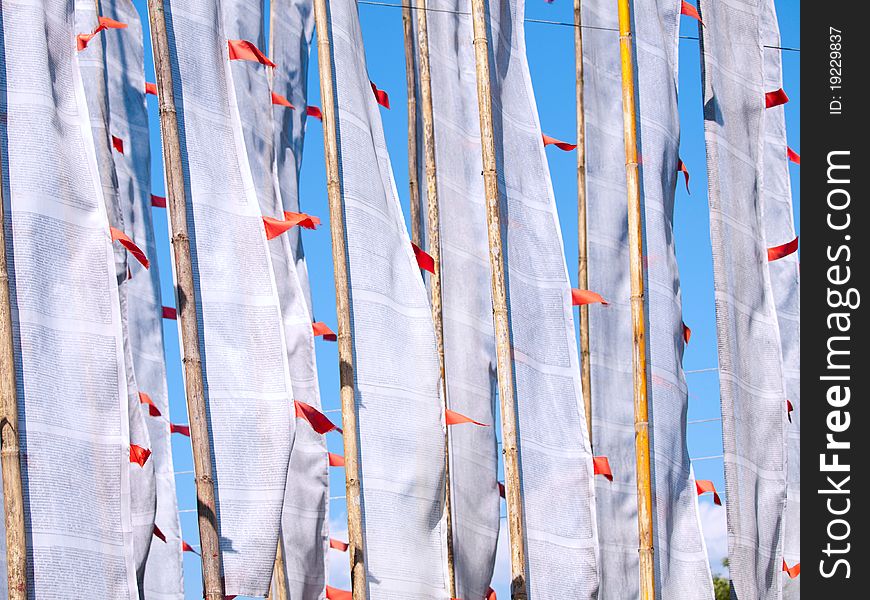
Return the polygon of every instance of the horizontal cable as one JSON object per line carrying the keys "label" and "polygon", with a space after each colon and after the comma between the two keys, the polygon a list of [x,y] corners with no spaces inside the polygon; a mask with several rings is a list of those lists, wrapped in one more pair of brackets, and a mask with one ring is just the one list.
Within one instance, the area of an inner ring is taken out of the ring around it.
{"label": "horizontal cable", "polygon": [[702,461],[719,459],[723,459],[724,455],[719,454],[721,455],[714,455],[701,457],[691,458],[690,456],[690,460],[694,462]]}
{"label": "horizontal cable", "polygon": [[704,369],[688,370],[684,371],[685,374],[694,374],[701,373],[716,372],[720,369],[716,368],[702,368]]}
{"label": "horizontal cable", "polygon": [[[370,0],[358,0],[358,4],[382,7],[399,8],[409,8],[413,10],[421,10],[420,8],[404,4],[398,4],[383,2],[377,2]],[[577,27],[575,23],[539,19],[525,18],[524,22],[529,23],[551,25],[569,27]],[[424,8],[428,12],[447,13],[461,15],[470,15],[470,12],[431,8]],[[580,25],[580,29],[587,29],[594,30],[618,32],[617,28],[600,27],[585,25]],[[800,52],[800,48],[766,45],[762,47],[787,51]],[[679,36],[680,39],[697,41],[700,39],[696,36]]]}
{"label": "horizontal cable", "polygon": [[702,419],[691,420],[687,421],[687,424],[692,425],[692,424],[696,424],[714,422],[718,422],[722,420],[720,416],[716,418],[712,418]]}
{"label": "horizontal cable", "polygon": [[194,471],[192,470],[189,470],[185,471],[176,471],[175,470],[174,475],[181,475],[194,474]]}

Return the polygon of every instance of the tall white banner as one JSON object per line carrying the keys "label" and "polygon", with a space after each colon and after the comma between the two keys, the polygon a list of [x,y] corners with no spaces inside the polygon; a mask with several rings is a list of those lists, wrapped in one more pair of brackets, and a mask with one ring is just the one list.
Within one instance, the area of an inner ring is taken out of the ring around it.
{"label": "tall white banner", "polygon": [[289,460],[295,432],[292,390],[280,300],[257,194],[260,179],[252,175],[233,80],[238,65],[229,66],[231,57],[265,78],[264,67],[250,47],[234,45],[223,28],[221,5],[217,0],[174,0],[166,13],[176,108],[178,112],[194,273],[197,286],[200,341],[214,465],[218,525],[227,595],[263,596],[268,592],[277,545]]}
{"label": "tall white banner", "polygon": [[146,598],[182,600],[183,596],[181,529],[178,511],[171,442],[169,403],[164,355],[161,294],[155,235],[151,214],[151,162],[148,114],[145,102],[145,87],[143,33],[139,14],[131,0],[101,0],[102,15],[128,26],[124,29],[109,29],[104,32],[111,133],[115,140],[114,165],[121,212],[127,233],[149,258],[150,266],[147,270],[135,260],[127,260],[130,276],[126,283],[126,313],[133,366],[138,386],[137,411],[143,413],[150,438],[157,493],[156,515],[152,523],[166,540],[147,530],[149,547],[143,591]]}
{"label": "tall white banner", "polygon": [[[680,13],[680,0],[633,2],[644,217],[649,396],[653,469],[656,586],[661,598],[708,599],[712,596],[712,579],[698,517],[697,493],[686,444],[687,387],[681,363],[685,344],[673,225],[675,187],[679,182],[679,119],[677,101],[678,38]],[[584,105],[586,115],[589,287],[609,301],[608,307],[590,307],[591,388],[593,401],[593,442],[596,455],[608,456],[614,480],[599,479],[596,486],[602,563],[601,598],[617,600],[639,596],[639,575],[633,384],[633,337],[630,304],[628,225],[622,103],[613,101],[622,94],[617,14],[612,1],[594,0],[583,3]]]}
{"label": "tall white banner", "polygon": [[495,143],[499,166],[502,225],[519,425],[521,477],[526,533],[528,594],[535,599],[596,599],[599,585],[599,567],[592,457],[587,430],[574,325],[571,288],[555,201],[526,54],[523,0],[489,1],[490,33],[489,37]]}
{"label": "tall white banner", "polygon": [[341,190],[343,198],[349,272],[356,403],[359,431],[364,547],[369,597],[417,600],[448,598],[446,554],[445,497],[445,435],[444,406],[440,391],[440,370],[428,297],[414,256],[396,190],[378,107],[368,75],[355,0],[332,0],[329,17],[336,94]]}
{"label": "tall white banner", "polygon": [[699,10],[706,26],[701,29],[703,92],[713,258],[729,543],[729,568],[733,591],[740,600],[777,600],[782,597],[783,516],[786,500],[787,457],[786,453],[787,407],[780,336],[766,248],[772,245],[767,238],[763,192],[764,138],[766,124],[762,24],[766,0],[737,0],[727,3],[701,0]]}
{"label": "tall white banner", "polygon": [[[488,248],[474,54],[471,22],[467,3],[454,0],[430,0],[426,2],[435,144],[436,179],[440,220],[444,347],[448,407],[490,427],[464,425],[451,427],[449,446],[453,550],[457,598],[484,599],[492,579],[499,528],[498,460],[495,423],[498,418],[495,408],[497,383]],[[428,204],[426,170],[422,152],[419,157],[421,214],[426,216]],[[418,11],[412,11],[412,19],[418,20]],[[422,98],[418,98],[418,113],[422,108]]]}
{"label": "tall white banner", "polygon": [[[799,254],[794,252],[768,263],[779,329],[786,397],[792,408],[785,435],[787,461],[786,480],[786,507],[784,516],[783,557],[789,568],[800,562],[800,288]],[[788,145],[785,122],[785,107],[781,105],[767,108],[764,114],[762,198],[764,214],[764,232],[769,247],[782,246],[796,239],[789,169]],[[761,38],[763,45],[764,92],[772,92],[783,88],[781,42],[774,0],[767,0],[762,3]],[[787,600],[800,600],[800,579],[793,579],[783,572],[783,597]]]}
{"label": "tall white banner", "polygon": [[131,454],[127,386],[121,312],[112,243],[77,52],[73,1],[3,0],[0,12],[0,51],[5,69],[0,96],[6,115],[0,130],[3,159],[3,195],[14,334],[26,520],[29,548],[29,593],[34,597],[93,597],[131,600],[138,598],[131,502]]}

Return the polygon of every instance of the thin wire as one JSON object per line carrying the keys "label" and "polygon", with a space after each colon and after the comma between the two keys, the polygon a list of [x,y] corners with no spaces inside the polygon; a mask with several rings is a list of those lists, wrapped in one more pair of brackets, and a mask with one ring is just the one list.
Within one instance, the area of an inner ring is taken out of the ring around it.
{"label": "thin wire", "polygon": [[715,422],[721,421],[721,417],[717,418],[711,418],[703,419],[691,420],[686,423],[690,425],[702,423]]}
{"label": "thin wire", "polygon": [[686,374],[695,374],[700,373],[715,372],[719,370],[718,368],[703,368],[705,369],[688,370],[683,372]]}
{"label": "thin wire", "polygon": [[[420,9],[419,7],[408,5],[383,2],[378,2],[370,0],[358,0],[358,4],[382,7],[399,8],[408,8],[412,10],[425,10],[429,12],[445,13],[461,15],[470,15],[470,12],[431,8]],[[577,26],[573,23],[540,19],[525,18],[524,22],[529,23],[561,26],[573,28]],[[581,29],[618,32],[617,28],[600,27],[585,25],[580,25]],[[800,48],[778,46],[764,45],[764,48],[776,49],[786,51],[800,52]],[[700,39],[696,36],[679,36],[679,39],[697,41]]]}
{"label": "thin wire", "polygon": [[193,470],[190,470],[186,471],[176,471],[175,470],[174,475],[181,475],[194,474],[194,472]]}
{"label": "thin wire", "polygon": [[712,456],[707,456],[694,458],[690,458],[691,461],[694,462],[709,460],[722,459],[724,458],[724,455],[710,455]]}

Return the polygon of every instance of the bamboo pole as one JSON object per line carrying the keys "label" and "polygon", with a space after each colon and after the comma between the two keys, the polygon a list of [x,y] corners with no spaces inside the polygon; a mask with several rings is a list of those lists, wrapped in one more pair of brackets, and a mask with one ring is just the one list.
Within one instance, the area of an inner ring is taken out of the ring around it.
{"label": "bamboo pole", "polygon": [[408,105],[408,165],[410,204],[411,236],[412,242],[419,247],[423,248],[421,203],[419,189],[418,170],[417,123],[417,93],[418,77],[414,52],[414,42],[412,18],[412,6],[408,4],[402,4],[402,12]]}
{"label": "bamboo pole", "polygon": [[[448,400],[444,347],[443,301],[441,270],[440,213],[437,190],[437,174],[433,108],[428,37],[428,20],[426,0],[417,0],[417,27],[419,50],[419,80],[422,104],[423,141],[427,199],[428,250],[433,259],[434,267],[429,279],[431,295],[432,313],[441,373],[442,393],[446,407]],[[445,429],[445,506],[447,537],[447,566],[449,594],[451,598],[457,597],[456,586],[453,541],[453,523],[450,471],[450,427]]]}
{"label": "bamboo pole", "polygon": [[519,457],[517,439],[517,421],[515,391],[511,353],[510,335],[501,233],[500,201],[498,185],[492,111],[485,0],[471,0],[481,138],[484,185],[491,271],[491,282],[499,393],[502,422],[502,434],[507,516],[511,555],[511,595],[514,600],[527,600],[525,535],[519,472]]}
{"label": "bamboo pole", "polygon": [[18,419],[18,407],[15,374],[13,331],[6,250],[5,225],[2,173],[0,170],[0,443],[2,459],[2,471],[7,570],[8,600],[27,600],[27,559],[23,493],[21,473]]}
{"label": "bamboo pole", "polygon": [[273,570],[272,587],[268,596],[268,600],[289,600],[287,586],[287,580],[283,552],[283,546],[280,540],[279,541]]}
{"label": "bamboo pole", "polygon": [[353,600],[365,600],[367,596],[361,511],[361,497],[358,451],[358,431],[354,392],[354,369],[351,331],[344,210],[339,170],[335,98],[332,64],[333,60],[329,30],[327,0],[314,0],[314,10],[317,41],[325,157],[336,296],[338,354],[339,358],[340,388],[346,481],[346,499],[348,518],[348,546]]}
{"label": "bamboo pole", "polygon": [[158,93],[160,124],[163,147],[167,200],[172,232],[171,243],[173,251],[177,291],[178,316],[181,332],[181,343],[195,477],[204,592],[204,600],[224,600],[224,587],[221,575],[221,556],[215,507],[215,490],[212,472],[212,460],[209,440],[196,310],[196,297],[187,222],[186,201],[178,124],[173,92],[173,78],[169,56],[169,45],[163,0],[147,0]]}
{"label": "bamboo pole", "polygon": [[626,176],[628,203],[628,223],[630,270],[631,310],[633,333],[633,369],[636,460],[641,600],[655,600],[651,474],[647,387],[643,265],[642,264],[643,240],[637,142],[637,123],[635,99],[634,68],[631,22],[630,0],[618,0],[620,47]]}
{"label": "bamboo pole", "polygon": [[[577,178],[578,210],[578,288],[588,290],[587,204],[586,183],[585,130],[583,67],[581,0],[574,0],[576,99]],[[589,305],[581,305],[579,309],[580,323],[581,385],[583,393],[589,443],[593,443],[591,375],[589,328]]]}

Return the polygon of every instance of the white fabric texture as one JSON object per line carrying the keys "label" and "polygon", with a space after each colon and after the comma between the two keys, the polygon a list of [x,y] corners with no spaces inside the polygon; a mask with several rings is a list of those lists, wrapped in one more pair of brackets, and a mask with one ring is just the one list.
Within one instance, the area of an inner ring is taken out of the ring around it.
{"label": "white fabric texture", "polygon": [[[470,14],[455,14],[467,10],[467,3],[456,0],[428,0],[427,5],[430,67],[440,221],[445,370],[447,385],[447,407],[488,426],[460,425],[449,428],[449,442],[453,551],[457,598],[480,599],[485,597],[492,579],[499,528],[500,499],[497,480],[498,466],[495,399],[497,387],[485,202],[484,198],[475,63]],[[420,202],[425,216],[428,205],[424,159],[420,154]]]}
{"label": "white fabric texture", "polygon": [[329,32],[333,50],[332,63],[336,92],[336,121],[349,272],[355,387],[361,479],[364,545],[369,599],[418,600],[448,598],[446,564],[444,407],[440,391],[440,370],[428,297],[415,259],[399,202],[380,118],[367,70],[355,0],[333,0],[329,5]]}
{"label": "white fabric texture", "polygon": [[[217,494],[217,512],[226,594],[262,596],[268,592],[274,563],[288,467],[295,431],[292,390],[279,296],[257,196],[258,177],[251,172],[231,73],[238,72],[237,65],[230,66],[220,4],[217,0],[174,0],[166,14],[187,197],[187,217],[196,283],[199,330]],[[263,69],[260,64],[244,61],[248,69]]]}
{"label": "white fabric texture", "polygon": [[777,600],[782,597],[782,570],[783,515],[786,498],[786,445],[787,412],[779,329],[767,258],[763,190],[765,106],[763,82],[762,16],[765,0],[737,0],[727,3],[703,1],[698,8],[706,26],[701,28],[703,91],[716,314],[729,542],[729,567],[733,594],[740,600]]}
{"label": "white fabric texture", "polygon": [[[281,525],[284,563],[289,595],[293,600],[317,600],[324,596],[329,542],[329,500],[328,459],[325,436],[304,425],[299,427],[291,459]],[[307,101],[307,81],[309,50],[313,29],[313,5],[311,0],[273,0],[271,5],[270,56],[279,66],[273,71],[272,90],[290,101],[294,108],[277,105],[271,107],[277,197],[276,214],[283,210],[301,212],[298,191],[299,170],[301,163]],[[296,398],[321,409],[312,327],[313,316],[301,232],[297,226],[282,236],[287,247],[286,269],[291,273],[290,298],[298,326],[287,330],[288,349],[291,353],[290,364]]]}
{"label": "white fabric texture", "polygon": [[138,597],[131,514],[128,395],[121,313],[109,227],[75,41],[74,3],[33,0],[3,0],[0,46],[5,73],[2,101],[7,117],[0,128],[4,172],[2,176],[15,350],[29,555],[29,593],[34,597],[93,597],[131,600]]}
{"label": "white fabric texture", "polygon": [[[768,263],[779,329],[786,397],[793,407],[791,422],[786,423],[787,483],[786,509],[784,514],[783,557],[790,568],[800,561],[800,306],[800,274],[798,253]],[[764,213],[764,229],[768,246],[778,246],[796,238],[789,171],[788,148],[785,121],[785,106],[767,108],[764,113],[762,198]],[[773,0],[765,0],[762,4],[762,30],[764,81],[764,92],[770,92],[783,87],[782,70],[782,56],[779,29]],[[783,572],[783,599],[788,600],[800,600],[800,578],[792,579]]]}
{"label": "white fabric texture", "polygon": [[[679,280],[673,233],[674,191],[678,181],[679,119],[677,103],[677,64],[680,0],[660,0],[633,4],[634,17],[642,179],[646,267],[645,271],[651,446],[653,455],[655,559],[657,592],[663,599],[711,598],[712,580],[698,515],[697,495],[686,444],[687,387],[681,363],[684,350]],[[596,487],[602,562],[601,599],[619,599],[639,596],[639,577],[632,350],[627,209],[622,103],[612,101],[622,93],[617,15],[612,2],[597,0],[583,3],[587,159],[589,288],[603,295],[611,304],[590,307],[590,338],[593,404],[593,442],[596,455],[608,456],[615,480],[599,479]]]}
{"label": "white fabric texture", "polygon": [[569,279],[556,207],[526,55],[523,0],[489,3],[490,30],[489,40],[495,141],[499,173],[503,240],[517,402],[522,494],[525,522],[529,597],[539,600],[596,598],[599,585],[598,540],[596,521],[592,457],[584,412]]}
{"label": "white fabric texture", "polygon": [[156,243],[151,214],[150,177],[151,156],[145,90],[143,34],[139,15],[131,0],[101,0],[102,15],[129,25],[126,29],[104,31],[111,133],[122,140],[124,153],[113,153],[121,211],[127,233],[149,258],[151,267],[146,271],[136,260],[127,260],[131,276],[126,285],[127,318],[133,366],[139,390],[150,398],[161,415],[151,416],[149,406],[135,399],[147,425],[152,453],[150,460],[155,471],[157,502],[154,524],[166,538],[165,542],[147,531],[150,546],[141,593],[147,598],[182,600],[183,596],[181,529],[178,511],[171,442],[169,404],[164,353],[161,295]]}

